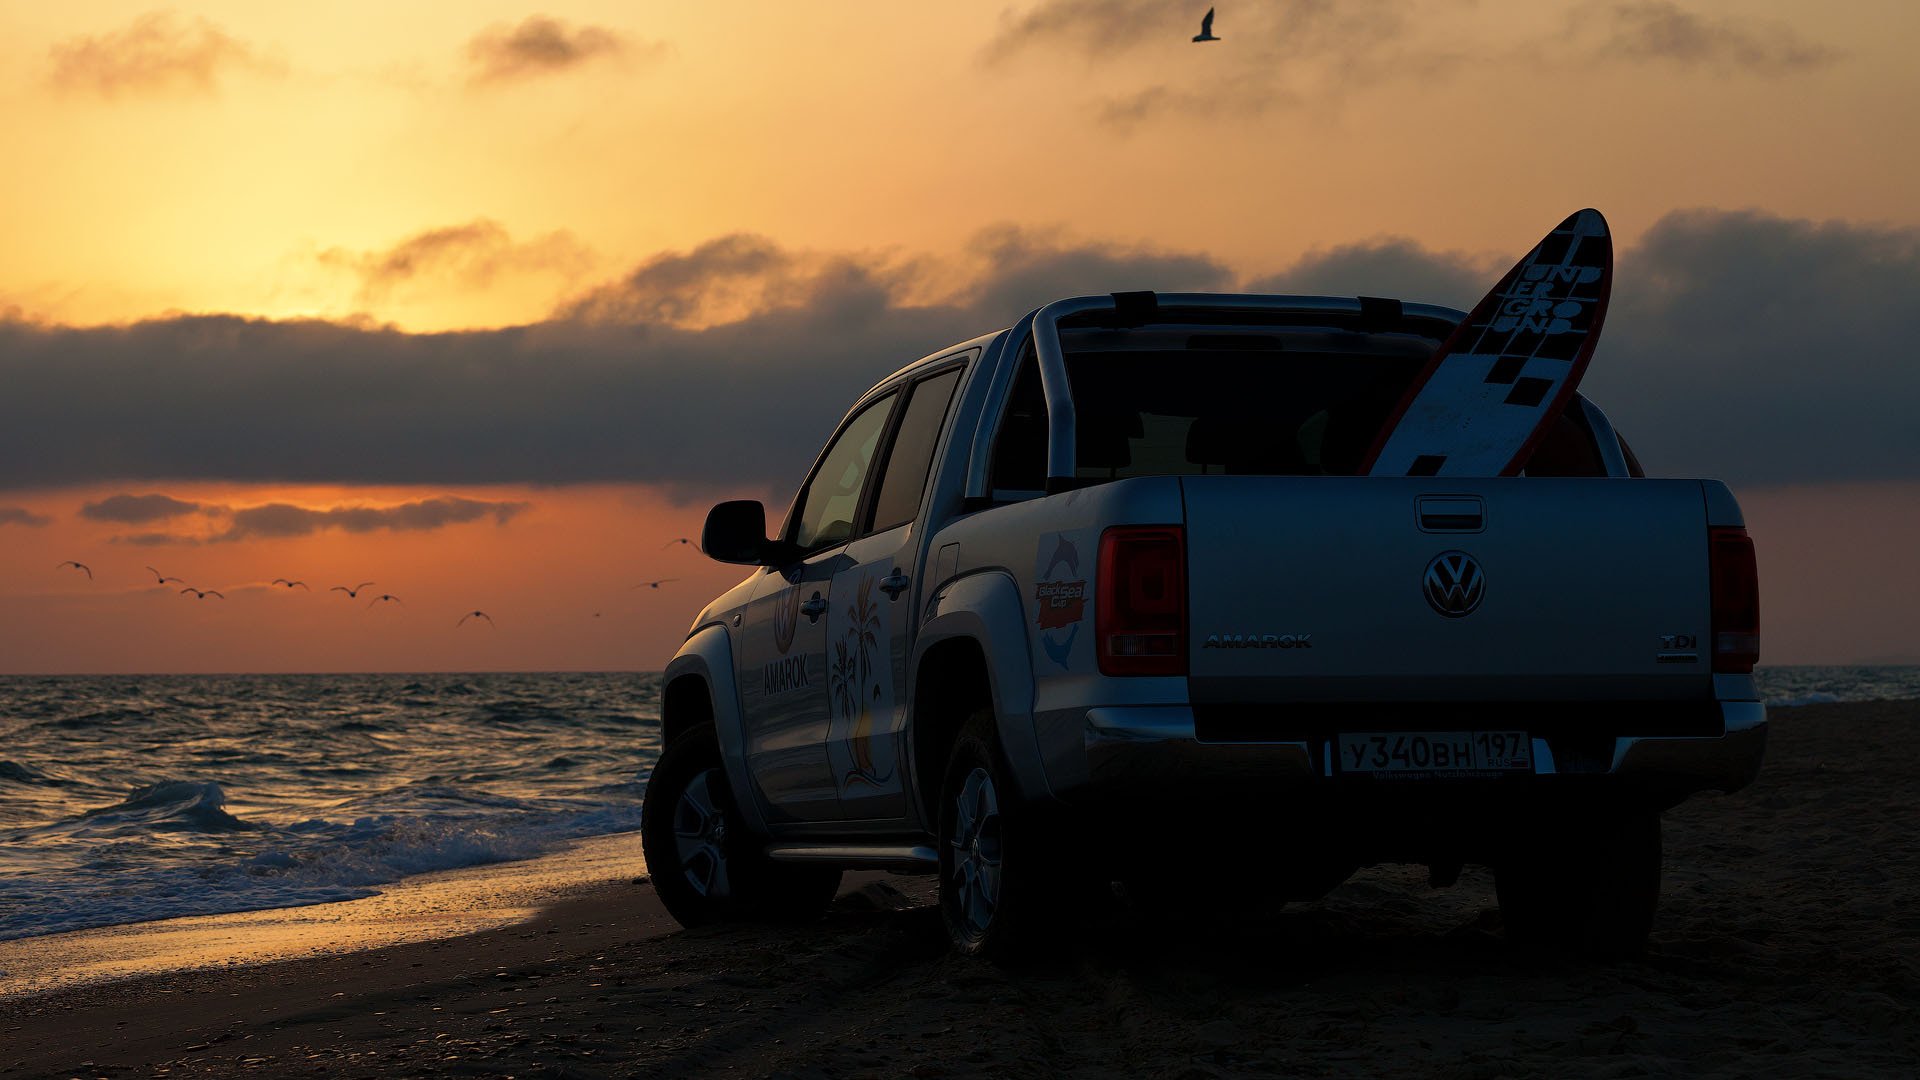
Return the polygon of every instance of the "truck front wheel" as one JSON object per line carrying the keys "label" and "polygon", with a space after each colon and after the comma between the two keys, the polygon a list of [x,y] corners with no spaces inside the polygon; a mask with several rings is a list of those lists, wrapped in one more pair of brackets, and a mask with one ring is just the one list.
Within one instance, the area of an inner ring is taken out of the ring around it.
{"label": "truck front wheel", "polygon": [[764,841],[752,834],[742,821],[724,769],[713,727],[704,723],[683,733],[664,749],[649,779],[642,808],[641,844],[656,893],[675,920],[687,928],[727,919],[803,920],[818,917],[832,900],[842,876],[838,869],[778,863],[764,855]]}
{"label": "truck front wheel", "polygon": [[1659,814],[1634,810],[1621,816],[1563,825],[1539,832],[1527,851],[1513,853],[1495,869],[1496,894],[1508,938],[1521,946],[1562,950],[1590,959],[1608,960],[1637,955],[1644,949],[1658,907],[1662,867],[1662,847]]}

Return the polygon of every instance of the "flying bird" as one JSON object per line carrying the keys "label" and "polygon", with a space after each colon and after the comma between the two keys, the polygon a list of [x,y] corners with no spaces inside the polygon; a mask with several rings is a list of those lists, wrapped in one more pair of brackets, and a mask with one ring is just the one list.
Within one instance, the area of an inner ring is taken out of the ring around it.
{"label": "flying bird", "polygon": [[163,585],[169,582],[184,584],[184,580],[177,577],[165,576],[160,573],[156,568],[149,566],[144,567],[155,574],[157,579],[156,585]]}
{"label": "flying bird", "polygon": [[675,545],[692,545],[693,541],[690,538],[683,537],[670,540],[659,549],[664,550]]}
{"label": "flying bird", "polygon": [[269,584],[274,585],[282,585],[290,589],[297,586],[308,591],[312,591],[303,581],[280,578],[276,578]]}
{"label": "flying bird", "polygon": [[351,588],[344,586],[334,586],[327,591],[342,591],[347,593],[350,599],[357,599],[358,591],[375,583],[368,580],[368,582],[363,582]]}
{"label": "flying bird", "polygon": [[486,620],[490,626],[495,626],[494,621],[485,611],[475,610],[463,616],[456,624],[457,627],[463,624],[470,619],[478,618]]}
{"label": "flying bird", "polygon": [[632,587],[632,589],[649,588],[657,590],[661,584],[679,580],[670,578],[668,579],[660,579],[652,581],[643,582]]}
{"label": "flying bird", "polygon": [[369,608],[377,605],[382,602],[390,601],[404,605],[399,598],[391,594],[382,594],[369,604]]}
{"label": "flying bird", "polygon": [[1192,41],[1196,43],[1217,41],[1222,39],[1212,34],[1212,26],[1214,19],[1214,9],[1210,8],[1202,20],[1200,35],[1193,37]]}
{"label": "flying bird", "polygon": [[224,600],[225,598],[223,594],[215,590],[201,590],[190,587],[180,590],[181,594],[191,593],[195,594],[197,600],[203,600],[208,596],[212,596],[216,598]]}
{"label": "flying bird", "polygon": [[93,579],[93,574],[88,566],[77,561],[69,560],[57,565],[55,569],[59,569],[71,566],[85,572],[90,581]]}

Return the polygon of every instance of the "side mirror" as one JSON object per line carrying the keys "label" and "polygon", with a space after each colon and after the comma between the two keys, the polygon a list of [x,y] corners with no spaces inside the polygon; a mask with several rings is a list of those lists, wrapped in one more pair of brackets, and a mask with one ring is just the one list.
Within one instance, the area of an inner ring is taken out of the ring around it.
{"label": "side mirror", "polygon": [[789,551],[790,545],[767,538],[764,506],[755,499],[722,502],[710,510],[702,531],[700,546],[703,553],[719,562],[753,565],[781,565],[797,553]]}

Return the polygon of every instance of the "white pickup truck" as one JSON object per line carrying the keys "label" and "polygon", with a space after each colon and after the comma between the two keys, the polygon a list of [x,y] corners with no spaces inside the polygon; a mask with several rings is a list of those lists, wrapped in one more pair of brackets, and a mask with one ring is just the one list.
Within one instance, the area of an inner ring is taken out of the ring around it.
{"label": "white pickup truck", "polygon": [[754,572],[703,610],[662,678],[663,751],[647,785],[642,840],[658,894],[680,922],[819,914],[851,867],[938,874],[944,921],[961,951],[1010,958],[1117,881],[1145,906],[1193,913],[1321,896],[1363,865],[1425,864],[1435,885],[1450,885],[1465,862],[1491,866],[1509,937],[1606,956],[1638,949],[1655,917],[1661,870],[1659,813],[1698,791],[1744,787],[1761,765],[1767,719],[1751,674],[1759,648],[1754,554],[1735,498],[1716,480],[1647,478],[1599,408],[1576,396],[1517,476],[1479,479],[1351,475],[1405,388],[1461,316],[1456,310],[1375,298],[1125,293],[1053,302],[1008,329],[939,351],[880,380],[840,422],[771,539],[759,502],[724,502],[706,520],[702,550]]}

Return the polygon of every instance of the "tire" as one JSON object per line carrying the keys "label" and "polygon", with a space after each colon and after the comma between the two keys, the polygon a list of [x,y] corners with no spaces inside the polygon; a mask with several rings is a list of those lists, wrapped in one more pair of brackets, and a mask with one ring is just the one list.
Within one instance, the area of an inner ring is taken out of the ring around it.
{"label": "tire", "polygon": [[841,880],[840,869],[774,862],[764,854],[764,839],[751,833],[741,819],[728,782],[712,725],[703,724],[686,731],[664,749],[649,778],[642,807],[641,840],[652,883],[665,908],[684,927],[691,928],[719,921],[747,920],[802,921],[819,917],[832,900]]}
{"label": "tire", "polygon": [[968,719],[952,750],[941,788],[939,819],[939,905],[950,940],[959,952],[1009,965],[1049,955],[1062,939],[1053,932],[1088,894],[1078,849],[1036,808],[1021,805],[996,739],[993,711],[983,708]]}
{"label": "tire", "polygon": [[1643,952],[1658,908],[1663,854],[1658,813],[1637,811],[1615,818],[1577,824],[1540,835],[1534,851],[1495,867],[1496,894],[1508,939],[1521,947],[1570,953],[1586,959],[1611,960],[1635,956]]}

